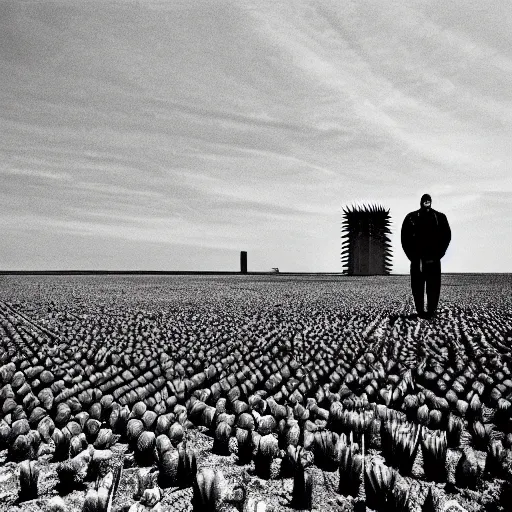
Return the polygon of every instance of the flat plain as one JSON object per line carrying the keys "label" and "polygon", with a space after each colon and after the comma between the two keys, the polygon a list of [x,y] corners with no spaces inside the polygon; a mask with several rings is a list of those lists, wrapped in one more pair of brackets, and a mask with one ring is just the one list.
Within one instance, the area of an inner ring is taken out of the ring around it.
{"label": "flat plain", "polygon": [[433,320],[418,319],[414,314],[408,276],[275,275],[215,276],[0,276],[0,510],[58,510],[60,495],[67,510],[102,510],[101,491],[113,496],[113,510],[294,510],[310,502],[312,510],[457,510],[506,510],[512,494],[512,350],[512,275],[443,275],[440,305]]}

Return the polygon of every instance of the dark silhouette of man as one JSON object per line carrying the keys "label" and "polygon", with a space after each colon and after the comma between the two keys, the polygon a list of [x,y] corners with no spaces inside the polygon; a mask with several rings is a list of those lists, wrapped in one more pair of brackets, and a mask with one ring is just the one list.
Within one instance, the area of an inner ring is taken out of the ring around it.
{"label": "dark silhouette of man", "polygon": [[[418,316],[422,318],[432,318],[435,314],[439,299],[441,283],[441,259],[445,254],[451,239],[451,232],[446,215],[431,208],[432,200],[430,194],[424,194],[421,198],[421,208],[408,214],[404,219],[401,232],[401,242],[404,251],[410,261],[411,288]],[[425,287],[427,296],[427,311],[424,310],[424,299]]]}

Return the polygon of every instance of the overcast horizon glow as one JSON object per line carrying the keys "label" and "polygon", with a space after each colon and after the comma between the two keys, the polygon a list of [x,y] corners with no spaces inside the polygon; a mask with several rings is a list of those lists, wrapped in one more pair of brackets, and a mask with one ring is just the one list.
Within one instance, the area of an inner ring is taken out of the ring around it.
{"label": "overcast horizon glow", "polygon": [[248,271],[264,271],[278,266],[281,271],[340,272],[342,208],[355,204],[376,203],[390,209],[392,224],[393,273],[408,273],[408,263],[400,245],[400,227],[405,214],[418,208],[422,193],[432,194],[432,207],[446,214],[452,229],[452,243],[442,263],[444,272],[510,272],[512,223],[512,4],[504,0],[472,1],[409,0],[405,2],[314,0],[264,0],[14,1],[0,3],[0,219],[0,270],[34,269],[239,270],[239,251],[248,251]]}

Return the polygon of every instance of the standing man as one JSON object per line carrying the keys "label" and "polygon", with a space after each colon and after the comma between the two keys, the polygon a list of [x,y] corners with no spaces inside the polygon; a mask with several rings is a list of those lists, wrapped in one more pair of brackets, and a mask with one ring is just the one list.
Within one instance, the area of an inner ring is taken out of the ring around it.
{"label": "standing man", "polygon": [[[430,194],[424,194],[421,198],[421,208],[408,214],[404,220],[401,232],[401,241],[403,249],[411,263],[410,270],[412,292],[418,316],[424,318],[430,318],[435,314],[439,299],[441,283],[441,260],[447,249],[451,239],[451,231],[446,216],[442,213],[431,208],[432,200]],[[425,286],[427,297],[427,311],[424,310],[424,298]]]}

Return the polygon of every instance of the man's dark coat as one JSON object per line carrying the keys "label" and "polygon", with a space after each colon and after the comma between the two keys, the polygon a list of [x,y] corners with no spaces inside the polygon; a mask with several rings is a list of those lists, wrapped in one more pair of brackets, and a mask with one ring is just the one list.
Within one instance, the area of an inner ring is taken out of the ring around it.
{"label": "man's dark coat", "polygon": [[440,260],[444,255],[451,240],[451,231],[446,217],[444,214],[433,209],[419,209],[408,214],[405,218],[402,226],[401,235],[401,241],[403,249],[408,258],[412,262],[420,260]]}

